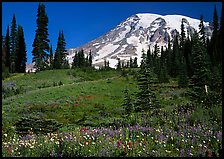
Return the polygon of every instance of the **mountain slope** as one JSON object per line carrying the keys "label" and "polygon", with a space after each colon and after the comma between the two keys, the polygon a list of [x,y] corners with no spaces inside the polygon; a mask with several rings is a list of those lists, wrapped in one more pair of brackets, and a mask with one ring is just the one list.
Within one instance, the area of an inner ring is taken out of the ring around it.
{"label": "mountain slope", "polygon": [[[196,29],[198,32],[200,20],[180,15],[169,15],[161,16],[163,15],[145,13],[141,13],[132,16],[128,18],[113,29],[112,30],[96,39],[89,42],[77,48],[72,48],[67,50],[69,54],[67,57],[71,65],[75,52],[83,49],[86,54],[91,50],[93,55],[93,65],[100,66],[104,63],[104,58],[110,62],[110,67],[116,67],[118,57],[121,60],[129,60],[131,56],[132,58],[137,57],[138,59],[138,65],[141,60],[142,49],[147,51],[150,45],[151,50],[155,44],[166,47],[168,42],[168,37],[169,35],[172,42],[174,35],[180,35],[180,29],[182,18],[184,21],[185,30],[187,35],[192,34]],[[212,33],[211,27],[208,22],[204,22],[205,27],[205,31],[208,37],[210,37]]]}

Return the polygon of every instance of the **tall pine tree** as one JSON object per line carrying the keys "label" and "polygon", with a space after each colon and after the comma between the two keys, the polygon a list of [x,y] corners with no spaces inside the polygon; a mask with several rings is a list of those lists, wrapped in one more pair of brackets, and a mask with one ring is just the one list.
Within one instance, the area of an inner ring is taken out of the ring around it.
{"label": "tall pine tree", "polygon": [[39,71],[43,70],[47,68],[47,60],[49,49],[49,42],[50,40],[48,38],[48,17],[45,10],[45,6],[43,3],[39,3],[38,8],[37,17],[37,21],[36,19],[37,26],[35,38],[32,47],[33,45],[33,49],[32,51],[33,57],[32,62],[35,62],[35,66],[34,67]]}
{"label": "tall pine tree", "polygon": [[139,91],[137,94],[137,101],[135,105],[135,111],[139,112],[140,111],[149,111],[159,106],[160,105],[157,105],[155,101],[156,101],[156,97],[152,90],[152,84],[154,81],[153,73],[151,69],[148,66],[147,68],[146,59],[146,55],[143,49],[142,54],[142,59],[140,67],[140,70],[138,74],[138,79],[137,77],[138,83]]}
{"label": "tall pine tree", "polygon": [[16,54],[15,56],[16,46],[16,42],[17,30],[16,17],[14,13],[13,15],[12,23],[11,27],[10,42],[10,58],[11,56],[10,61],[10,72],[13,73],[15,72],[15,62]]}
{"label": "tall pine tree", "polygon": [[5,54],[4,63],[6,68],[9,69],[10,67],[10,40],[9,29],[9,25],[7,28],[6,35],[4,39],[6,40],[4,40]]}
{"label": "tall pine tree", "polygon": [[53,51],[52,44],[50,47],[50,67],[48,68],[53,69],[54,62]]}
{"label": "tall pine tree", "polygon": [[19,73],[25,73],[26,71],[26,64],[27,60],[26,53],[26,46],[25,42],[23,29],[21,25],[18,25],[17,40],[16,44],[15,57],[16,55],[15,62],[15,67],[16,65],[15,71]]}
{"label": "tall pine tree", "polygon": [[66,43],[64,37],[63,31],[59,31],[59,35],[58,38],[56,52],[55,50],[54,66],[55,69],[59,69],[67,67],[67,62],[66,55],[67,53],[65,47]]}
{"label": "tall pine tree", "polygon": [[203,49],[203,45],[201,41],[199,39],[198,33],[196,32],[193,37],[192,55],[193,57],[193,75],[191,79],[192,90],[191,94],[192,100],[195,100],[200,103],[202,102],[206,94],[205,89],[205,85],[209,86],[209,72],[207,67],[205,53],[205,49]]}
{"label": "tall pine tree", "polygon": [[206,45],[206,38],[204,28],[204,24],[203,15],[201,15],[200,18],[199,30],[199,34],[201,42],[205,45]]}

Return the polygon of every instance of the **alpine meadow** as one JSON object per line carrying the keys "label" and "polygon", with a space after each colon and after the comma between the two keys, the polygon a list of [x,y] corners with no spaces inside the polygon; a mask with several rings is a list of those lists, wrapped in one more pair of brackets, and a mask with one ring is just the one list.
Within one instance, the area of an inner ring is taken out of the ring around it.
{"label": "alpine meadow", "polygon": [[36,25],[35,34],[32,44],[32,63],[27,65],[27,46],[25,37],[26,33],[25,27],[17,23],[16,12],[12,17],[11,24],[6,28],[6,34],[2,36],[2,157],[223,157],[222,136],[222,64],[223,42],[222,38],[223,32],[223,8],[219,17],[215,4],[212,12],[213,22],[205,22],[203,15],[199,13],[197,20],[183,15],[163,15],[148,13],[140,13],[132,15],[103,35],[76,48],[67,48],[66,34],[63,28],[59,28],[57,34],[57,42],[54,49],[49,37],[50,21],[45,3],[38,2],[36,8]]}

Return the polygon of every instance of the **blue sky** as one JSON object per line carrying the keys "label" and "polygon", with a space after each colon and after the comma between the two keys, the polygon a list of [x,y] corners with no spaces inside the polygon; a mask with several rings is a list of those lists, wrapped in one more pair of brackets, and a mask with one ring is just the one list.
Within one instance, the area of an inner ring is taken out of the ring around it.
{"label": "blue sky", "polygon": [[[198,19],[202,13],[206,22],[212,22],[213,17],[214,5],[216,5],[219,19],[221,15],[221,2],[44,2],[49,20],[48,26],[50,43],[53,47],[53,51],[55,51],[56,47],[59,30],[63,30],[66,42],[67,43],[66,48],[74,48],[82,45],[108,32],[121,22],[130,16],[139,13],[151,13],[165,15],[178,14],[187,16]],[[32,44],[35,36],[36,24],[36,17],[38,5],[39,2],[2,2],[2,35],[5,36],[7,25],[11,26],[12,17],[14,12],[16,15],[17,25],[19,24],[23,26],[25,36],[25,40],[27,48],[27,63],[32,63]]]}

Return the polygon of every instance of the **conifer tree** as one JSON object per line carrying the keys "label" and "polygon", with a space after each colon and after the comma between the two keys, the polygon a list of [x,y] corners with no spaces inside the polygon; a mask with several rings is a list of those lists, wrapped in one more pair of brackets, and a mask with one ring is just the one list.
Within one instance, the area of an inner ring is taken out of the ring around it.
{"label": "conifer tree", "polygon": [[125,96],[124,97],[124,103],[123,101],[122,107],[124,108],[125,114],[130,115],[131,114],[133,110],[133,106],[130,95],[128,89],[125,89],[124,92]]}
{"label": "conifer tree", "polygon": [[32,51],[33,57],[32,62],[35,62],[35,66],[34,67],[39,71],[43,70],[47,68],[47,63],[46,63],[48,55],[49,49],[49,44],[48,44],[50,40],[48,38],[48,17],[45,10],[45,6],[43,3],[39,3],[38,7],[37,20],[36,19],[37,26],[35,38],[32,47],[33,45],[33,49]]}
{"label": "conifer tree", "polygon": [[167,60],[165,54],[168,52],[163,51],[163,45],[161,48],[160,66],[160,71],[159,69],[158,79],[160,83],[165,83],[169,82],[169,81],[166,65],[167,65],[166,62]]}
{"label": "conifer tree", "polygon": [[196,102],[200,102],[204,100],[203,99],[206,93],[205,90],[205,85],[209,86],[209,72],[207,68],[205,53],[205,49],[203,49],[203,45],[199,39],[198,33],[196,32],[193,37],[192,55],[193,59],[193,75],[191,79],[192,90],[191,95],[192,99],[198,101]]}
{"label": "conifer tree", "polygon": [[168,36],[168,45],[166,53],[167,51],[167,66],[166,67],[169,75],[172,75],[172,51],[171,47],[170,36]]}
{"label": "conifer tree", "polygon": [[183,87],[183,88],[188,86],[187,70],[186,66],[186,62],[185,57],[182,57],[182,59],[180,63],[179,73],[178,84],[179,87]]}
{"label": "conifer tree", "polygon": [[117,70],[121,70],[121,63],[119,57],[118,59]]}
{"label": "conifer tree", "polygon": [[25,42],[23,29],[21,25],[18,25],[18,29],[16,41],[17,41],[16,43],[15,58],[16,56],[15,61],[15,67],[16,65],[15,71],[19,73],[25,73],[26,71],[26,64],[27,60],[26,55],[26,46]]}
{"label": "conifer tree", "polygon": [[67,64],[68,63],[66,57],[67,52],[66,51],[65,47],[66,43],[64,37],[63,31],[59,31],[58,41],[57,44],[57,48],[56,48],[54,61],[55,63],[55,68],[58,69],[65,68],[65,67],[67,68],[68,67]]}
{"label": "conifer tree", "polygon": [[175,36],[173,44],[173,51],[171,59],[172,64],[171,65],[171,76],[176,77],[178,75],[179,71],[179,65],[180,65],[179,61],[180,63],[179,58],[180,60],[179,46],[177,36]]}
{"label": "conifer tree", "polygon": [[153,73],[151,69],[146,65],[146,55],[143,49],[142,54],[142,59],[140,67],[140,70],[138,74],[138,79],[137,77],[138,83],[139,91],[137,94],[137,101],[135,107],[135,111],[148,111],[154,109],[154,108],[159,106],[160,105],[155,105],[156,97],[155,95],[152,91],[152,84],[154,81]]}
{"label": "conifer tree", "polygon": [[185,31],[184,22],[183,24],[184,20],[182,18],[181,27],[181,34],[180,43],[180,47],[181,49],[184,45],[185,38],[186,34],[185,36]]}
{"label": "conifer tree", "polygon": [[199,34],[201,42],[205,45],[206,44],[206,40],[204,28],[204,24],[203,15],[201,15],[200,18],[199,30]]}
{"label": "conifer tree", "polygon": [[216,4],[214,7],[213,21],[213,31],[212,36],[215,37],[217,36],[217,33],[219,28],[218,17],[216,8]]}
{"label": "conifer tree", "polygon": [[73,58],[72,68],[77,68],[78,66],[78,54],[76,50],[75,56]]}
{"label": "conifer tree", "polygon": [[88,61],[89,67],[92,67],[92,54],[90,49]]}
{"label": "conifer tree", "polygon": [[157,44],[153,47],[155,48],[153,53],[153,57],[151,58],[153,58],[152,62],[154,69],[153,68],[154,73],[158,75],[160,71],[160,66],[159,55],[160,49],[159,51],[159,46]]}
{"label": "conifer tree", "polygon": [[50,63],[50,67],[48,68],[53,69],[54,62],[53,51],[52,44],[50,47],[50,57],[49,55],[50,60],[49,58]]}
{"label": "conifer tree", "polygon": [[85,65],[85,60],[84,51],[82,48],[81,50],[78,54],[79,66],[79,68],[83,68]]}
{"label": "conifer tree", "polygon": [[15,54],[16,46],[16,42],[17,30],[16,17],[14,13],[13,15],[12,23],[11,27],[10,42],[10,58],[11,56],[10,61],[10,72],[13,73],[15,72],[15,60],[16,56]]}
{"label": "conifer tree", "polygon": [[10,40],[9,29],[9,25],[7,28],[6,35],[4,39],[5,39],[4,42],[1,43],[4,44],[5,54],[4,63],[6,68],[9,69],[10,67]]}
{"label": "conifer tree", "polygon": [[146,63],[148,66],[148,67],[152,68],[153,66],[153,62],[152,57],[153,59],[151,52],[150,45],[149,48],[147,51],[146,59]]}
{"label": "conifer tree", "polygon": [[133,60],[131,56],[130,59],[130,68],[133,68]]}
{"label": "conifer tree", "polygon": [[133,64],[133,68],[138,68],[137,60],[137,56],[136,58],[135,56]]}

